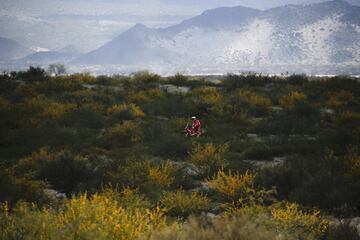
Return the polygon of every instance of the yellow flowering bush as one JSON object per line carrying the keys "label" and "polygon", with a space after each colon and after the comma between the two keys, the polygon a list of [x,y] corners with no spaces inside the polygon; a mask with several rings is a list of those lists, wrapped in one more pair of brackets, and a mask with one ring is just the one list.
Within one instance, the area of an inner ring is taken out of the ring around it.
{"label": "yellow flowering bush", "polygon": [[224,111],[224,98],[220,91],[216,88],[212,87],[201,87],[193,90],[192,93],[196,96],[195,101],[196,104],[206,106],[213,116],[217,115],[218,116],[222,115]]}
{"label": "yellow flowering bush", "polygon": [[74,111],[76,108],[76,104],[66,103],[61,103],[50,100],[43,96],[39,95],[28,100],[24,103],[22,107],[23,107],[24,111],[29,112],[30,115],[29,120],[31,124],[38,125],[45,120],[53,119],[57,119],[67,113]]}
{"label": "yellow flowering bush", "polygon": [[139,161],[131,162],[125,166],[121,168],[120,174],[118,178],[124,184],[133,187],[138,187],[142,189],[147,188],[154,192],[159,189],[161,190],[169,188],[173,184],[175,180],[175,172],[177,171],[177,167],[168,163],[170,162],[153,163],[147,160],[143,161]]}
{"label": "yellow flowering bush", "polygon": [[189,162],[194,164],[206,170],[207,173],[210,173],[219,169],[224,166],[225,159],[225,155],[228,151],[229,147],[228,144],[224,144],[217,146],[211,143],[208,143],[203,145],[199,144],[194,145],[194,147],[190,155],[190,157]]}
{"label": "yellow flowering bush", "polygon": [[9,239],[111,239],[117,239],[124,240],[135,239],[145,234],[149,234],[152,230],[161,228],[165,226],[165,221],[164,210],[158,207],[153,209],[145,208],[123,208],[116,199],[99,194],[94,194],[92,197],[85,194],[78,197],[74,197],[66,202],[64,206],[58,210],[46,208],[40,209],[33,205],[19,204],[10,215],[4,204],[0,217],[2,226],[0,238],[5,240]]}
{"label": "yellow flowering bush", "polygon": [[141,128],[138,123],[134,121],[128,120],[129,121],[124,121],[122,124],[118,124],[113,127],[110,128],[108,133],[112,141],[126,143],[136,143],[141,141],[143,137],[142,134]]}
{"label": "yellow flowering bush", "polygon": [[177,170],[175,166],[172,165],[168,162],[164,162],[158,165],[150,166],[148,173],[149,177],[153,183],[154,181],[155,183],[163,188],[167,188],[168,187],[173,183],[175,178],[174,175],[176,170]]}
{"label": "yellow flowering bush", "polygon": [[359,112],[345,111],[341,111],[333,117],[333,122],[334,122],[336,126],[338,126],[342,124],[354,124],[354,126],[358,125],[360,122],[360,114]]}
{"label": "yellow flowering bush", "polygon": [[96,90],[90,89],[83,89],[75,91],[74,91],[69,94],[69,99],[73,102],[79,105],[90,104],[95,103],[96,101],[95,99],[97,95],[98,94]]}
{"label": "yellow flowering bush", "polygon": [[141,118],[145,116],[145,114],[140,107],[133,103],[127,104],[123,103],[125,104],[116,104],[112,106],[107,109],[107,113],[110,115],[117,114],[128,114],[133,118]]}
{"label": "yellow flowering bush", "polygon": [[127,99],[129,102],[138,103],[147,103],[153,100],[162,96],[163,94],[163,92],[158,88],[150,88],[150,89],[134,91],[129,91],[128,96],[127,94]]}
{"label": "yellow flowering bush", "polygon": [[210,201],[206,196],[199,193],[195,192],[188,193],[181,189],[171,192],[167,192],[163,194],[160,198],[160,203],[171,215],[175,216],[186,217],[192,214],[198,213],[207,209],[208,209]]}
{"label": "yellow flowering bush", "polygon": [[71,80],[80,82],[85,83],[95,83],[96,81],[96,77],[93,76],[89,73],[75,73],[70,76]]}
{"label": "yellow flowering bush", "polygon": [[269,206],[254,204],[256,205],[247,205],[237,206],[231,205],[226,211],[224,215],[226,219],[246,218],[250,221],[273,231],[278,236],[274,239],[299,239],[316,240],[321,239],[325,235],[329,225],[329,221],[322,217],[320,211],[316,210],[306,211],[301,210],[300,206],[294,203],[286,202],[284,205],[276,204]]}
{"label": "yellow flowering bush", "polygon": [[327,107],[336,109],[337,108],[344,106],[351,101],[352,101],[355,99],[352,92],[343,90],[342,90],[338,92],[334,92],[330,93],[327,101],[325,104]]}
{"label": "yellow flowering bush", "polygon": [[276,207],[271,210],[271,216],[274,221],[274,225],[278,227],[280,231],[284,230],[292,232],[297,232],[304,237],[300,239],[317,239],[323,235],[326,231],[329,225],[329,222],[320,216],[320,211],[316,210],[306,212],[300,209],[300,206],[294,203],[290,203],[286,202],[284,207]]}
{"label": "yellow flowering bush", "polygon": [[231,201],[235,206],[239,206],[244,207],[250,205],[257,205],[262,204],[266,201],[270,202],[274,199],[273,197],[276,192],[275,189],[267,190],[256,187],[255,184],[256,175],[248,171],[243,174],[236,173],[236,174],[230,172],[226,174],[223,170],[219,170],[216,175],[212,178],[207,180],[206,182],[209,187],[219,193],[223,197],[227,200]]}
{"label": "yellow flowering bush", "polygon": [[235,98],[238,100],[236,101],[248,103],[251,107],[255,108],[264,109],[271,107],[272,103],[270,99],[265,97],[263,97],[258,95],[254,92],[246,90],[238,90],[235,94]]}
{"label": "yellow flowering bush", "polygon": [[290,109],[294,107],[297,103],[306,99],[306,95],[300,92],[296,91],[294,91],[285,96],[283,96],[279,99],[279,103],[281,107],[288,109]]}
{"label": "yellow flowering bush", "polygon": [[222,95],[217,88],[211,87],[201,87],[193,90],[193,94],[200,97],[202,101],[208,104],[216,104],[222,101],[223,100],[223,96]]}
{"label": "yellow flowering bush", "polygon": [[227,175],[223,170],[219,170],[216,174],[212,179],[207,180],[207,184],[210,188],[215,190],[221,194],[233,200],[237,199],[241,194],[245,194],[250,191],[254,191],[254,186],[255,174],[253,174],[248,171],[241,175],[237,173],[233,175],[230,171]]}

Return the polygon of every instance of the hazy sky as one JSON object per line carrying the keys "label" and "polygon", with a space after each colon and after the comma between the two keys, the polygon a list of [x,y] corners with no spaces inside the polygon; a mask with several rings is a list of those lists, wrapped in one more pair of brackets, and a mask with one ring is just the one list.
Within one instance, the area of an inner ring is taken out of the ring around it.
{"label": "hazy sky", "polygon": [[[82,51],[88,51],[100,46],[110,40],[136,23],[140,22],[150,27],[164,27],[178,23],[183,20],[199,14],[205,10],[221,6],[233,6],[240,5],[262,9],[265,9],[287,4],[306,4],[325,1],[323,0],[180,0],[67,0],[0,0],[0,37],[5,37],[13,39],[26,46],[46,48],[53,50],[58,50],[71,45]],[[347,0],[352,3],[360,3],[360,0]]]}

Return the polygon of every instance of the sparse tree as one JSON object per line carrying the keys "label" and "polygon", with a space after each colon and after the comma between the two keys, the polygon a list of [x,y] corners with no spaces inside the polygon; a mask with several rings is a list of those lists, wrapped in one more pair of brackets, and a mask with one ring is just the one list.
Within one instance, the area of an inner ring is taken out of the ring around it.
{"label": "sparse tree", "polygon": [[51,75],[59,76],[58,75],[66,74],[66,69],[64,65],[59,63],[54,63],[56,64],[50,64],[48,67],[48,73]]}

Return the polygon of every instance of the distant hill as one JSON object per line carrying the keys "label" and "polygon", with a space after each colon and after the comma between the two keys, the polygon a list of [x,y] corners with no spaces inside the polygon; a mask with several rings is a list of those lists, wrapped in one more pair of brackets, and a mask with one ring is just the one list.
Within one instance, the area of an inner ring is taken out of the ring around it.
{"label": "distant hill", "polygon": [[236,66],[302,65],[306,66],[350,64],[360,64],[360,7],[351,5],[344,1],[336,0],[327,2],[308,5],[288,5],[263,11],[242,7],[223,7],[206,11],[200,15],[184,21],[179,24],[166,28],[152,29],[139,23],[101,47],[82,56],[74,62],[84,64],[167,64],[171,66]]}
{"label": "distant hill", "polygon": [[8,61],[16,59],[23,57],[32,52],[30,49],[23,46],[17,42],[11,39],[0,37],[0,61]]}
{"label": "distant hill", "polygon": [[43,52],[39,52],[33,53],[25,57],[20,59],[21,60],[17,61],[23,64],[48,64],[58,62],[64,62],[62,63],[68,62],[79,56],[79,53],[75,51],[45,51]]}

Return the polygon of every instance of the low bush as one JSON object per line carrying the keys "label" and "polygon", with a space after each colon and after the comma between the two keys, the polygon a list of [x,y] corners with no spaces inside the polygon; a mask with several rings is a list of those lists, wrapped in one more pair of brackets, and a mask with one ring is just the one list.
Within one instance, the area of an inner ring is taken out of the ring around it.
{"label": "low bush", "polygon": [[136,105],[131,103],[132,104],[116,104],[112,106],[107,109],[107,113],[110,115],[116,116],[119,119],[130,119],[141,118],[145,116],[145,114],[140,107]]}
{"label": "low bush", "polygon": [[288,94],[289,95],[284,96],[279,99],[279,105],[284,108],[289,109],[293,108],[296,104],[306,99],[306,97],[303,93],[295,91]]}
{"label": "low bush", "polygon": [[229,148],[228,144],[219,145],[217,146],[213,144],[209,143],[203,145],[199,144],[195,144],[192,151],[190,155],[189,162],[194,164],[204,169],[205,169],[206,174],[210,174],[210,175],[218,170],[224,166],[225,158],[224,158],[226,153],[227,153]]}
{"label": "low bush", "polygon": [[172,158],[183,158],[187,156],[189,151],[191,150],[191,142],[181,134],[179,133],[166,133],[162,134],[156,139],[157,143],[154,147],[154,153],[159,156],[167,157]]}
{"label": "low bush", "polygon": [[181,189],[173,192],[166,192],[161,196],[159,201],[161,206],[166,209],[171,216],[175,216],[185,218],[192,214],[197,214],[203,211],[205,211],[209,208],[210,200],[206,196],[199,193],[195,192],[188,193]]}
{"label": "low bush", "polygon": [[326,237],[327,240],[338,240],[342,239],[347,240],[360,240],[360,237],[358,231],[354,226],[350,226],[349,223],[345,223],[342,223],[334,225],[330,225],[330,226],[327,232]]}
{"label": "low bush", "polygon": [[237,205],[242,206],[250,205],[263,204],[267,201],[272,201],[275,190],[266,190],[255,186],[255,179],[256,175],[248,171],[243,174],[232,174],[230,171],[227,175],[223,170],[220,170],[214,177],[206,181],[209,188],[215,190],[222,198],[222,200],[229,201]]}
{"label": "low bush", "polygon": [[143,161],[128,161],[125,165],[119,166],[119,168],[111,172],[112,183],[120,185],[126,187],[134,188],[138,188],[140,192],[145,194],[152,199],[156,199],[160,195],[161,191],[167,190],[171,188],[175,182],[178,168],[169,162],[162,162],[158,163],[145,160]]}
{"label": "low bush", "polygon": [[140,125],[135,121],[129,120],[127,120],[122,123],[114,126],[109,129],[105,136],[108,142],[111,146],[128,146],[132,144],[140,142],[143,138],[142,131]]}
{"label": "low bush", "polygon": [[285,203],[284,207],[276,207],[271,210],[271,216],[274,221],[274,225],[278,228],[290,232],[296,233],[299,237],[299,239],[318,239],[323,236],[326,232],[329,226],[329,222],[320,216],[320,211],[315,210],[308,212],[301,210],[300,206],[296,204],[292,203]]}
{"label": "low bush", "polygon": [[209,219],[197,218],[192,218],[180,227],[171,227],[165,228],[160,231],[155,232],[151,235],[150,240],[169,240],[173,239],[184,240],[215,240],[213,239],[230,240],[238,239],[245,240],[274,240],[279,239],[279,235],[272,229],[260,224],[252,218],[247,216],[228,219],[220,218]]}
{"label": "low bush", "polygon": [[0,232],[0,238],[4,240],[17,239],[118,239],[135,239],[145,234],[149,234],[152,230],[161,228],[165,226],[165,222],[164,211],[159,208],[152,209],[136,207],[132,208],[126,208],[122,207],[119,201],[113,198],[99,194],[88,196],[86,194],[68,200],[61,209],[57,210],[46,208],[40,209],[33,205],[21,204],[14,208],[11,215],[5,203],[0,214],[0,225],[2,230]]}

